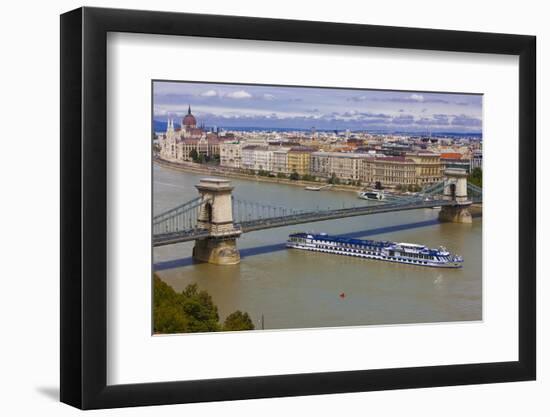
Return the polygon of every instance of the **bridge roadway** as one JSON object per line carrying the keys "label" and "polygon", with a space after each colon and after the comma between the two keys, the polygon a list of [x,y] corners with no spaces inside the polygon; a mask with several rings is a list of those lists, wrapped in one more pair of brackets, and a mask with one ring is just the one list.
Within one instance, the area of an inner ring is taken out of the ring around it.
{"label": "bridge roadway", "polygon": [[[243,233],[260,230],[321,221],[350,217],[376,214],[381,213],[429,208],[444,206],[452,206],[457,204],[453,201],[445,200],[419,200],[406,202],[402,201],[376,205],[328,210],[303,212],[279,217],[262,218],[238,223],[235,224],[236,228],[240,229]],[[153,246],[161,246],[190,241],[211,236],[207,230],[195,228],[195,229],[186,230],[172,233],[153,235]],[[474,199],[473,203],[479,203],[482,199]]]}

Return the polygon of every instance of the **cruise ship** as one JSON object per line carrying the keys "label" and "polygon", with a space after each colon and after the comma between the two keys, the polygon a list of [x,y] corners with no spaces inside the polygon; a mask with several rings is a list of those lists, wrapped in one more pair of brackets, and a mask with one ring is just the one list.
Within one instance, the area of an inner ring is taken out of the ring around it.
{"label": "cruise ship", "polygon": [[290,234],[286,246],[290,248],[335,254],[412,265],[418,266],[448,268],[462,268],[463,258],[450,253],[443,247],[436,249],[429,248],[423,245],[408,243],[400,243],[388,241],[363,240],[334,236],[330,236],[325,233],[318,234],[302,233]]}

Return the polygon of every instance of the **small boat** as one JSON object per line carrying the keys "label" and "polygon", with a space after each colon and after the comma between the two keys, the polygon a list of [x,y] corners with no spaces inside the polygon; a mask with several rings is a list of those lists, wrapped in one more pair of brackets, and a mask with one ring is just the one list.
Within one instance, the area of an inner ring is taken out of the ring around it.
{"label": "small boat", "polygon": [[374,191],[365,191],[359,192],[358,196],[360,199],[371,200],[375,200],[379,201],[385,199],[384,193],[380,191],[376,190],[372,190]]}
{"label": "small boat", "polygon": [[333,185],[331,184],[327,184],[329,185],[319,186],[320,187],[314,186],[307,186],[306,185],[305,190],[310,191],[319,191],[326,188],[329,188]]}

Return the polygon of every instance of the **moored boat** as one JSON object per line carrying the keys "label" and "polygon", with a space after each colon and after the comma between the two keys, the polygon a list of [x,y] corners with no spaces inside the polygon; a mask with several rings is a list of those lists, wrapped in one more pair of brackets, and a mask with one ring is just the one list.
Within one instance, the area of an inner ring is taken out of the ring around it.
{"label": "moored boat", "polygon": [[303,233],[294,233],[289,236],[286,246],[290,248],[342,255],[419,266],[449,268],[462,268],[463,258],[457,255],[452,254],[442,246],[437,249],[429,248],[423,245],[411,243],[400,243],[388,241],[364,240],[334,236],[330,236],[324,233],[319,234]]}
{"label": "moored boat", "polygon": [[358,193],[358,197],[362,199],[369,200],[376,200],[380,201],[385,199],[384,193],[380,191],[376,190],[372,190],[374,191],[362,191]]}

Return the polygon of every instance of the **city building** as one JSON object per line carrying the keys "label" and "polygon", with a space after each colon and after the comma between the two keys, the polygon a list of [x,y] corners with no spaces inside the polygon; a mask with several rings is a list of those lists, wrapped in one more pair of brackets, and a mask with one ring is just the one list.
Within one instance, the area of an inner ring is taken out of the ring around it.
{"label": "city building", "polygon": [[363,159],[372,158],[369,154],[359,153],[327,152],[312,152],[311,157],[310,168],[311,174],[317,177],[327,178],[333,176],[346,181],[356,181],[361,180],[363,165]]}
{"label": "city building", "polygon": [[295,173],[302,175],[310,175],[310,159],[311,155],[315,150],[314,148],[302,146],[296,147],[291,147],[288,153],[288,170],[290,174]]}
{"label": "city building", "polygon": [[417,185],[423,186],[441,181],[442,177],[443,166],[440,158],[440,154],[427,151],[421,151],[419,152],[406,153],[405,157],[411,159],[415,162],[416,176]]}
{"label": "city building", "polygon": [[160,157],[167,160],[176,161],[191,161],[193,150],[199,155],[207,157],[213,157],[219,155],[219,148],[220,140],[216,133],[207,133],[203,127],[197,127],[197,122],[195,117],[191,112],[191,107],[189,106],[187,114],[183,118],[181,122],[181,128],[175,128],[174,120],[169,118],[167,124],[167,129],[164,135],[159,140],[160,152]]}
{"label": "city building", "polygon": [[470,159],[464,158],[464,154],[457,152],[448,152],[440,154],[441,162],[443,166],[443,169],[451,169],[455,168],[462,169],[466,170],[466,172],[470,172]]}
{"label": "city building", "polygon": [[482,155],[482,151],[480,150],[474,150],[471,155],[470,160],[470,172],[474,170],[473,169],[477,168],[481,168],[482,169],[483,160]]}
{"label": "city building", "polygon": [[273,152],[268,146],[262,145],[247,145],[242,148],[241,167],[244,169],[252,170],[256,172],[261,171],[267,171],[271,172],[273,167],[272,163],[273,157]]}
{"label": "city building", "polygon": [[242,152],[242,145],[240,141],[228,141],[220,143],[220,166],[224,167],[235,168],[241,168]]}
{"label": "city building", "polygon": [[363,159],[362,169],[360,178],[363,183],[374,186],[378,184],[384,187],[392,187],[398,185],[408,185],[419,184],[419,180],[417,174],[416,162],[412,159],[404,156],[376,156]]}
{"label": "city building", "polygon": [[289,174],[288,161],[288,154],[291,147],[277,147],[273,152],[272,167],[273,173],[278,174],[282,174],[287,175]]}

